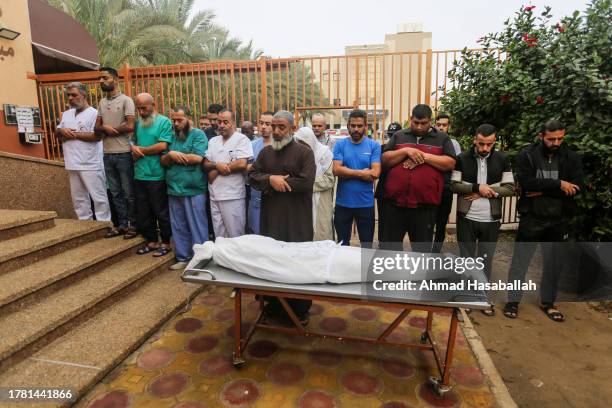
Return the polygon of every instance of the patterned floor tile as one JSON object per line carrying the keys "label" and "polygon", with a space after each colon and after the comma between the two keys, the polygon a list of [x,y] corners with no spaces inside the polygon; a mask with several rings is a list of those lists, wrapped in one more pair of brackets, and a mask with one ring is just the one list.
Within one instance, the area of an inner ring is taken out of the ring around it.
{"label": "patterned floor tile", "polygon": [[[454,388],[442,398],[437,398],[428,384],[429,376],[437,374],[432,352],[347,341],[261,332],[255,334],[244,354],[247,363],[241,370],[232,366],[234,325],[233,300],[229,297],[230,289],[210,288],[194,300],[191,309],[172,320],[90,392],[77,406],[98,408],[157,407],[179,408],[248,407],[282,408],[287,407],[313,408],[340,407],[360,408],[469,407],[491,407],[494,399],[461,331],[457,332],[455,355],[451,377]],[[382,328],[397,317],[399,309],[360,307],[348,304],[316,302],[311,309],[311,327],[341,336],[347,334],[373,337],[380,334]],[[414,311],[388,337],[389,341],[416,342],[427,323],[426,312]],[[446,349],[450,315],[435,315],[432,334],[442,353]],[[243,334],[250,328],[259,310],[259,302],[248,296],[243,299]]]}

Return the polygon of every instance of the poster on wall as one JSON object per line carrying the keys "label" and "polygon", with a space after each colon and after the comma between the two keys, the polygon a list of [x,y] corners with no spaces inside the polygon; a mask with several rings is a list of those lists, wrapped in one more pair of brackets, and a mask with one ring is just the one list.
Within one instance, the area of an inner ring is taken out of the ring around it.
{"label": "poster on wall", "polygon": [[34,118],[32,108],[28,107],[20,107],[22,106],[16,108],[16,115],[17,119],[18,133],[34,133]]}
{"label": "poster on wall", "polygon": [[7,104],[3,104],[4,116],[4,120],[6,125],[17,125],[16,109],[16,105]]}
{"label": "poster on wall", "polygon": [[32,111],[34,120],[34,126],[40,128],[42,125],[40,111],[41,110],[37,107],[31,107]]}

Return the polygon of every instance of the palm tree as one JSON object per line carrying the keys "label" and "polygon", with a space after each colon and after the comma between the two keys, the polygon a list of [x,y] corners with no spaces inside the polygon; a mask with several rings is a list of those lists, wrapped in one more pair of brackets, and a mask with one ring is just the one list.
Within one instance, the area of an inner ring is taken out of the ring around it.
{"label": "palm tree", "polygon": [[210,10],[202,10],[192,14],[194,0],[47,0],[50,4],[72,16],[84,26],[96,40],[102,65],[118,66],[126,62],[134,66],[170,64],[204,61],[216,59],[246,59],[259,56],[262,52],[253,50],[252,43],[244,45],[238,39],[230,38],[227,30],[214,23],[215,13]]}

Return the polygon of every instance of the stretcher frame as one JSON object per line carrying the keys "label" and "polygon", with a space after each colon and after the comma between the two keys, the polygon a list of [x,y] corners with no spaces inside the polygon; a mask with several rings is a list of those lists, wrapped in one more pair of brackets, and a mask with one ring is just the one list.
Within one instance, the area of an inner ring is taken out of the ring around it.
{"label": "stretcher frame", "polygon": [[[249,283],[242,285],[238,282],[226,282],[215,278],[215,270],[227,269],[216,266],[206,269],[187,269],[183,274],[182,279],[187,282],[208,284],[233,287],[232,296],[234,300],[234,347],[232,363],[235,368],[241,368],[247,363],[244,354],[252,337],[257,330],[316,337],[327,339],[345,340],[410,349],[417,349],[433,352],[435,362],[439,377],[433,376],[428,379],[436,396],[441,398],[452,389],[450,382],[450,372],[453,360],[460,307],[470,307],[476,309],[485,309],[488,305],[482,302],[457,303],[445,302],[430,304],[423,302],[399,302],[376,300],[334,295],[317,294],[296,292],[292,290],[274,290],[264,289],[253,284],[253,281],[267,282],[277,287],[300,286],[276,284],[256,278],[248,277]],[[392,308],[398,309],[400,313],[376,338],[351,335],[339,335],[311,330],[303,326],[287,302],[289,298],[377,307]],[[390,341],[387,338],[405,319],[414,310],[427,312],[426,326],[420,337],[419,343],[402,343]],[[264,300],[265,296],[277,298],[295,327],[284,327],[262,323]],[[242,296],[253,294],[259,301],[259,314],[253,326],[243,335],[242,324]],[[444,354],[439,348],[432,331],[434,313],[451,314],[449,333]],[[208,278],[202,279],[202,274]]]}

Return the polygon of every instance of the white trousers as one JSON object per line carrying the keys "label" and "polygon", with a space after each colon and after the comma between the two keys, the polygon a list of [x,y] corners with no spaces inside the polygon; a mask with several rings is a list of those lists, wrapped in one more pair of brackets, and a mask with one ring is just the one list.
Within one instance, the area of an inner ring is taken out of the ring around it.
{"label": "white trousers", "polygon": [[211,215],[215,236],[215,237],[234,238],[245,234],[246,214],[246,203],[245,199],[226,200],[217,201],[210,199],[211,209]]}
{"label": "white trousers", "polygon": [[83,220],[91,220],[93,217],[90,198],[93,200],[96,218],[99,221],[111,221],[111,213],[107,194],[106,179],[104,170],[68,170],[73,205],[78,219]]}

